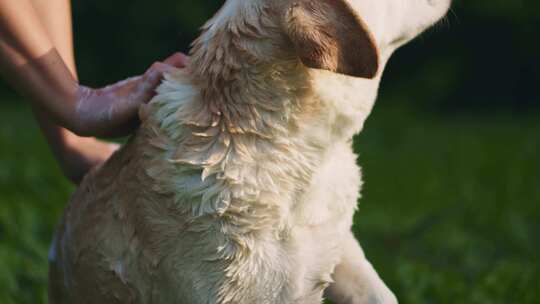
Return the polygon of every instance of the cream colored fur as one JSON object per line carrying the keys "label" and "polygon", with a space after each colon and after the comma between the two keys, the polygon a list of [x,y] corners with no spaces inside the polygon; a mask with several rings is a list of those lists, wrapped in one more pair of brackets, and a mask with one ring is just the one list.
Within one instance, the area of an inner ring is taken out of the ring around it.
{"label": "cream colored fur", "polygon": [[276,6],[287,4],[288,0],[229,0],[218,14],[205,25],[202,35],[193,45],[191,64],[187,71],[168,76],[152,102],[141,110],[142,126],[136,135],[102,167],[88,175],[74,195],[56,235],[51,254],[50,303],[85,303],[286,304],[321,303],[324,289],[336,303],[396,303],[395,298],[370,265],[350,231],[361,185],[361,177],[351,145],[352,136],[360,131],[374,104],[383,67],[394,50],[442,17],[449,4],[449,0],[351,0],[347,3],[362,17],[377,44],[381,65],[377,76],[371,81],[308,68],[299,61],[280,29],[282,25],[274,10]]}

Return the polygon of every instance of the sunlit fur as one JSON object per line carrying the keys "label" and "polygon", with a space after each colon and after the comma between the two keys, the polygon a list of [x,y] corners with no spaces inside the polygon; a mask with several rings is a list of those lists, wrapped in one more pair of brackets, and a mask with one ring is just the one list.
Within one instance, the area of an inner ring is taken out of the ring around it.
{"label": "sunlit fur", "polygon": [[[338,303],[396,303],[395,298],[373,270],[350,231],[360,190],[361,178],[351,146],[352,136],[360,131],[374,103],[382,69],[372,81],[306,68],[295,55],[282,30],[280,6],[292,1],[278,0],[229,0],[218,14],[204,26],[202,35],[194,42],[188,69],[167,77],[152,102],[141,109],[142,126],[135,136],[102,167],[89,174],[74,195],[56,235],[51,254],[51,303],[150,303],[221,304],[320,303],[325,288],[332,284],[328,293]],[[383,63],[397,46],[379,44]],[[369,15],[371,11],[358,11],[359,16]],[[352,1],[352,7],[358,7],[361,1]],[[420,33],[419,27],[410,36]]]}

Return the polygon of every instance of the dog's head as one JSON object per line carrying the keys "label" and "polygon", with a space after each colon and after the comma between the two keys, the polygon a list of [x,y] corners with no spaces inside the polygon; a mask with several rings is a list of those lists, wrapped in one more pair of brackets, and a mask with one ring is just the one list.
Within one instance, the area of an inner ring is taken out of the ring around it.
{"label": "dog's head", "polygon": [[196,41],[196,50],[205,45],[210,49],[223,48],[225,40],[215,35],[226,29],[238,37],[233,39],[234,43],[240,41],[241,49],[262,60],[294,57],[310,68],[327,70],[346,75],[365,78],[374,78],[382,68],[383,64],[394,50],[419,34],[442,17],[449,8],[451,0],[228,0],[220,11],[204,28],[207,35]]}
{"label": "dog's head", "polygon": [[415,37],[442,17],[448,10],[451,0],[294,0],[278,0],[277,9],[282,17],[282,24],[300,59],[308,67],[327,70],[356,77],[369,78],[374,78],[380,67],[381,56],[388,56],[397,48]]}

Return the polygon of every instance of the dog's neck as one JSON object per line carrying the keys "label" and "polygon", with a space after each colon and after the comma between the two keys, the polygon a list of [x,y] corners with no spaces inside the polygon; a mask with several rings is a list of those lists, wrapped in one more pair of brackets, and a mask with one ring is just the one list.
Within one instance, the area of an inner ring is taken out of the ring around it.
{"label": "dog's neck", "polygon": [[[328,72],[308,70],[292,52],[287,52],[287,46],[281,47],[286,41],[271,17],[271,11],[259,10],[257,14],[242,10],[246,16],[223,19],[223,12],[204,26],[203,33],[193,46],[189,71],[170,76],[158,90],[159,94],[148,107],[142,136],[149,144],[143,146],[160,151],[144,152],[155,158],[152,168],[160,168],[147,173],[156,181],[156,188],[163,192],[177,193],[179,201],[200,195],[206,187],[214,187],[195,204],[188,206],[195,215],[220,214],[229,210],[241,210],[259,204],[267,211],[259,213],[266,218],[247,222],[283,227],[288,219],[286,210],[302,199],[303,192],[298,189],[307,189],[314,171],[328,154],[327,150],[337,143],[344,144],[356,132],[371,109],[374,96],[358,96],[376,88],[376,82],[347,77]],[[252,1],[241,1],[244,5]],[[201,179],[200,185],[193,183]]]}
{"label": "dog's neck", "polygon": [[[228,1],[221,11],[204,26],[202,34],[193,44],[188,71],[178,78],[172,77],[160,87],[158,96],[151,104],[149,112],[143,111],[143,121],[150,112],[156,122],[178,146],[190,150],[192,143],[185,145],[186,138],[193,137],[193,142],[203,144],[213,139],[221,139],[223,146],[217,150],[224,151],[230,144],[239,142],[237,135],[247,134],[252,138],[262,139],[268,143],[275,143],[284,138],[295,138],[302,142],[301,146],[329,147],[334,143],[350,140],[362,127],[373,106],[380,78],[380,73],[373,81],[339,75],[331,72],[311,70],[303,65],[280,28],[279,19],[271,8],[258,6],[257,1]],[[201,150],[184,152],[194,158],[201,158]],[[204,161],[185,161],[191,163],[199,163]]]}
{"label": "dog's neck", "polygon": [[269,133],[294,121],[295,113],[305,106],[301,103],[310,92],[310,78],[308,69],[303,66],[296,57],[278,46],[285,39],[279,33],[270,9],[249,7],[242,9],[232,17],[227,15],[227,6],[203,27],[203,34],[193,43],[190,68],[193,84],[200,90],[201,102],[205,104],[207,112],[211,114],[215,123],[219,123],[231,133],[242,132],[270,135]]}

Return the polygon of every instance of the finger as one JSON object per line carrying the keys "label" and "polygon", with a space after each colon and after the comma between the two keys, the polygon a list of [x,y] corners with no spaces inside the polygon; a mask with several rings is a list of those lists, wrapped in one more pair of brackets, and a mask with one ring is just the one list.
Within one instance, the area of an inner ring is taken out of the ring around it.
{"label": "finger", "polygon": [[151,66],[145,74],[144,77],[144,81],[152,85],[153,86],[157,85],[162,78],[163,78],[163,74],[170,73],[177,69],[173,66],[164,63],[158,62],[156,62]]}
{"label": "finger", "polygon": [[182,68],[186,67],[189,61],[189,57],[182,53],[178,52],[177,52],[163,61],[163,63],[173,66],[177,68]]}
{"label": "finger", "polygon": [[160,84],[164,74],[173,72],[176,68],[170,65],[160,62],[156,62],[150,67],[144,75],[141,82],[139,86],[139,90],[146,96],[145,101],[147,101],[155,95],[155,91],[156,87]]}

